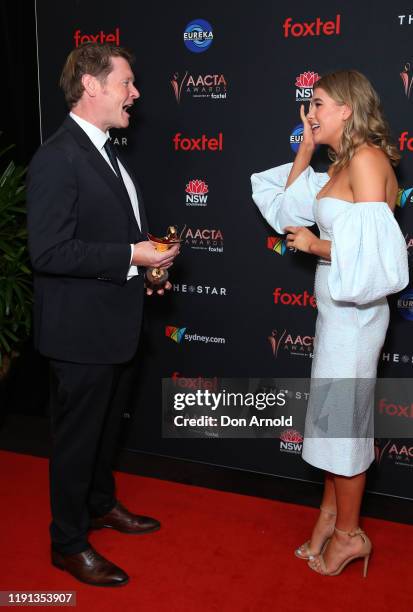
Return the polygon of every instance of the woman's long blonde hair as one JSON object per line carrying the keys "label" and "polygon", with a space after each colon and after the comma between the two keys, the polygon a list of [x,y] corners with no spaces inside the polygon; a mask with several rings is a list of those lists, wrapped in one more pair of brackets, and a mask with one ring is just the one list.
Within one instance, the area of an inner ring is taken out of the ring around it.
{"label": "woman's long blonde hair", "polygon": [[342,70],[327,74],[314,84],[314,89],[320,87],[339,105],[347,104],[353,112],[345,124],[339,150],[335,151],[329,148],[329,154],[335,172],[347,165],[360,145],[366,143],[381,149],[387,156],[393,166],[397,165],[400,159],[400,154],[396,146],[392,143],[389,128],[383,114],[379,97],[368,79],[358,71],[352,70]]}

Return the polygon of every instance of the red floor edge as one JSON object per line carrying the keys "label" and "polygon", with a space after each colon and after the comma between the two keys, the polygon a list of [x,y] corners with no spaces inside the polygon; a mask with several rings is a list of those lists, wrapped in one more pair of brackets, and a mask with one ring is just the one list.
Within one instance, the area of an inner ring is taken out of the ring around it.
{"label": "red floor edge", "polygon": [[362,561],[353,562],[339,577],[322,577],[311,571],[305,562],[294,557],[294,548],[308,538],[317,512],[311,508],[121,473],[117,473],[118,498],[133,511],[154,516],[162,521],[162,530],[138,538],[107,530],[92,533],[89,540],[99,552],[122,567],[130,576],[130,584],[119,588],[97,588],[78,583],[71,576],[52,567],[49,556],[48,525],[50,518],[48,499],[48,461],[40,458],[0,451],[0,465],[2,489],[0,512],[2,543],[0,550],[0,591],[76,591],[76,610],[160,612],[210,612],[337,611],[410,611],[413,606],[413,586],[410,557],[413,541],[413,526],[374,519],[363,519],[362,525],[373,542],[374,549],[367,578],[362,578]]}

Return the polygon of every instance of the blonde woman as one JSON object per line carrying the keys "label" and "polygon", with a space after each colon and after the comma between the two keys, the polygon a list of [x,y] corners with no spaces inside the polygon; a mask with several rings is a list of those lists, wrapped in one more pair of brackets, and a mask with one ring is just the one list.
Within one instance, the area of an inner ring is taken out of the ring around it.
{"label": "blonde woman", "polygon": [[[372,548],[370,540],[359,526],[359,516],[367,469],[374,459],[374,444],[371,422],[373,411],[373,394],[378,360],[389,322],[389,311],[386,296],[399,291],[409,283],[405,240],[393,215],[398,188],[393,168],[399,160],[399,153],[389,140],[388,129],[383,117],[378,96],[367,78],[356,71],[338,71],[322,77],[316,85],[308,114],[301,108],[304,136],[294,162],[252,175],[253,198],[264,217],[277,232],[286,234],[287,246],[318,257],[315,281],[315,291],[318,308],[310,400],[307,410],[303,457],[309,463],[325,471],[325,484],[320,513],[310,539],[295,551],[297,557],[307,560],[312,570],[330,576],[339,574],[350,561],[364,558],[364,577]],[[315,173],[309,165],[316,145],[327,145],[332,163],[327,173]],[[315,223],[319,226],[320,239],[306,227]]]}

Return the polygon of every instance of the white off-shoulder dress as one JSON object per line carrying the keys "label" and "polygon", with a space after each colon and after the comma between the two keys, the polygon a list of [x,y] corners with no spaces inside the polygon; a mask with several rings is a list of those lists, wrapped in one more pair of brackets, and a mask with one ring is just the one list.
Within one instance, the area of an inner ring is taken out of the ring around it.
{"label": "white off-shoulder dress", "polygon": [[386,296],[401,291],[409,282],[407,251],[404,238],[389,206],[384,202],[370,202],[354,203],[331,197],[315,198],[329,178],[327,173],[317,173],[309,166],[286,190],[285,186],[292,167],[290,163],[259,173],[253,174],[251,178],[254,201],[267,221],[278,233],[283,234],[286,226],[308,226],[317,223],[320,231],[320,239],[331,240],[331,262],[320,258],[317,263],[315,282],[315,293],[318,311],[315,334],[314,357],[311,373],[310,397],[307,409],[302,457],[310,464],[335,474],[350,476],[364,472],[374,459],[373,411],[374,405],[374,385],[380,351],[383,345],[389,321],[389,309]]}

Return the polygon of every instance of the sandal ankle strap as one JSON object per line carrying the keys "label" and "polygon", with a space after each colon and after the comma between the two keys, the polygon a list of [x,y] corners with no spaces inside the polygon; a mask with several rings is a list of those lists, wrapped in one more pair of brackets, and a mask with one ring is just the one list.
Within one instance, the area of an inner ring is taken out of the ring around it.
{"label": "sandal ankle strap", "polygon": [[359,527],[352,531],[346,531],[339,529],[336,527],[334,527],[335,531],[336,531],[341,534],[346,535],[350,537],[360,536],[363,540],[365,543],[366,539],[365,536],[366,536],[365,532]]}

